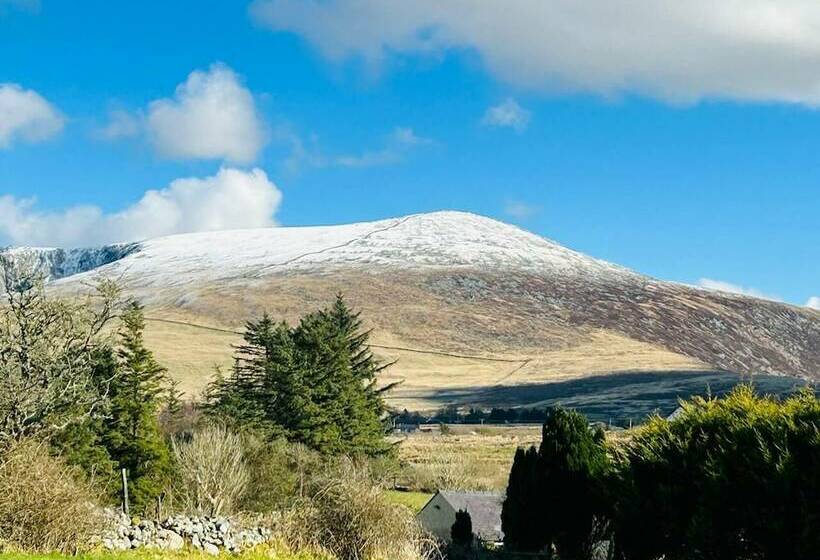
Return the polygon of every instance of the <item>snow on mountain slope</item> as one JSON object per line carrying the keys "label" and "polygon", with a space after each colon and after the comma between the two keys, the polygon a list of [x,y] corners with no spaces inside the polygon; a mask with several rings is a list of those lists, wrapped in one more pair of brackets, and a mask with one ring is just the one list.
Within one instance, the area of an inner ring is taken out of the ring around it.
{"label": "snow on mountain slope", "polygon": [[[168,340],[168,360],[178,359],[182,348],[194,348],[182,367],[197,371],[208,370],[215,362],[198,343],[199,337],[236,329],[264,310],[291,321],[342,292],[367,318],[376,338],[386,348],[411,348],[424,358],[411,377],[425,380],[429,392],[442,385],[442,365],[430,362],[430,356],[476,356],[506,364],[513,360],[516,380],[537,379],[560,372],[644,371],[655,368],[706,367],[746,374],[773,373],[820,379],[820,314],[812,310],[743,296],[711,292],[653,279],[570,250],[534,234],[494,220],[462,212],[437,212],[366,223],[337,226],[291,227],[184,234],[95,249],[64,251],[57,249],[15,249],[7,252],[13,260],[34,259],[59,289],[69,293],[86,289],[89,275],[100,273],[120,281],[126,293],[147,305],[155,329],[167,329],[156,340]],[[481,382],[510,382],[509,372]],[[190,332],[195,323],[215,329]],[[230,345],[225,345],[225,359],[229,361]],[[473,362],[463,373],[477,371]],[[394,370],[401,375],[408,361]]]}
{"label": "snow on mountain slope", "polygon": [[80,262],[86,266],[54,266],[50,257],[56,250],[19,249],[15,251],[40,252],[41,260],[48,265],[50,277],[63,279],[61,283],[73,282],[77,273],[96,271],[135,279],[141,285],[169,286],[204,280],[215,280],[240,277],[257,278],[281,272],[318,270],[345,267],[359,267],[367,269],[398,268],[472,267],[487,270],[519,270],[537,274],[582,275],[597,277],[634,275],[626,269],[574,252],[548,240],[510,225],[487,218],[463,212],[435,212],[379,221],[338,226],[288,227],[183,234],[152,239],[126,246],[113,246],[91,250],[77,250],[62,258],[64,262]]}

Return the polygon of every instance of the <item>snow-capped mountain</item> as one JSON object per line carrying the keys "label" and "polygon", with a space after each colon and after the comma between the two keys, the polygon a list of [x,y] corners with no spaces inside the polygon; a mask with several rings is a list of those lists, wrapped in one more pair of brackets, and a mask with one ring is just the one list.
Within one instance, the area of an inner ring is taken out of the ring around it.
{"label": "snow-capped mountain", "polygon": [[309,271],[345,268],[385,269],[411,269],[473,267],[485,270],[516,270],[539,274],[600,276],[630,274],[626,269],[577,253],[541,237],[505,223],[468,213],[447,211],[348,225],[308,227],[285,227],[179,234],[128,244],[73,250],[30,248],[11,249],[11,255],[30,255],[50,278],[59,279],[89,271],[122,273],[161,285],[171,276],[178,279],[182,273],[185,281],[239,277],[260,277],[278,272]]}
{"label": "snow-capped mountain", "polygon": [[[205,380],[214,362],[229,364],[230,342],[225,342],[223,355],[198,341],[241,329],[243,322],[264,310],[290,320],[321,305],[341,291],[362,312],[386,358],[400,358],[389,374],[406,382],[402,389],[409,398],[428,397],[444,389],[492,387],[591,374],[642,371],[722,370],[746,374],[769,373],[820,379],[820,312],[749,297],[707,291],[658,280],[582,254],[506,223],[463,212],[435,212],[373,222],[337,226],[289,227],[182,234],[93,249],[68,250],[19,248],[6,251],[12,260],[36,262],[55,289],[68,292],[84,289],[90,274],[103,274],[120,280],[126,291],[146,303],[158,353],[171,367]],[[181,358],[184,348],[198,349]]]}

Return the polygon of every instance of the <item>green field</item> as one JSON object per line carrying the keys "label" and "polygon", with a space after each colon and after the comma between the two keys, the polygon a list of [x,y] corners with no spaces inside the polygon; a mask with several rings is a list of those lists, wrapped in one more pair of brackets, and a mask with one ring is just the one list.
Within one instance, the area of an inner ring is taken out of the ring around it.
{"label": "green field", "polygon": [[410,492],[390,490],[385,492],[386,496],[391,502],[408,507],[415,513],[419,512],[423,506],[427,503],[432,496],[430,493],[408,491]]}

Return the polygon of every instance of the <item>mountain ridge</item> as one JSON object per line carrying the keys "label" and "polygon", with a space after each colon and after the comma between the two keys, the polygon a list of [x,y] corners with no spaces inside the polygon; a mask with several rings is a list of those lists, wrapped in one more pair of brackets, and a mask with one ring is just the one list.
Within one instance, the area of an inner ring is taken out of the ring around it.
{"label": "mountain ridge", "polygon": [[[567,377],[635,371],[713,370],[744,374],[765,373],[817,379],[820,375],[820,312],[745,296],[708,291],[655,279],[623,267],[584,255],[517,227],[474,214],[446,211],[338,226],[285,227],[182,234],[109,247],[82,261],[76,254],[73,261],[100,265],[53,280],[51,288],[69,293],[82,290],[90,275],[102,274],[121,279],[126,292],[146,303],[155,333],[148,333],[164,356],[193,379],[189,390],[198,390],[216,362],[229,368],[230,334],[224,333],[225,352],[216,354],[199,343],[217,334],[196,330],[196,325],[234,331],[263,310],[291,321],[342,292],[361,310],[385,359],[402,358],[388,375],[389,380],[403,380],[406,399],[421,399],[445,387],[486,387],[547,381]],[[486,357],[516,362],[515,368],[477,362]],[[188,345],[199,348],[178,365],[180,348]],[[429,356],[409,355],[410,349],[428,351]]]}

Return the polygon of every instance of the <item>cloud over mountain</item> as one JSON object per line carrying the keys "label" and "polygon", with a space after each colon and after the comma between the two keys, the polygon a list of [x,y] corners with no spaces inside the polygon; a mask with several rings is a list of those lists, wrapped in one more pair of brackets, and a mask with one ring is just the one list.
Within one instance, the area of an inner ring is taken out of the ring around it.
{"label": "cloud over mountain", "polygon": [[262,227],[275,225],[274,217],[281,201],[281,193],[260,168],[247,171],[223,167],[214,176],[202,178],[191,177],[174,180],[166,188],[147,191],[138,202],[118,212],[106,213],[97,206],[75,206],[59,212],[38,212],[35,199],[18,199],[10,195],[0,196],[0,244],[72,247],[131,241],[176,233]]}
{"label": "cloud over mountain", "polygon": [[148,108],[147,125],[150,138],[159,153],[167,157],[183,159],[224,159],[236,162],[252,162],[265,142],[262,120],[257,112],[253,96],[241,83],[236,73],[225,65],[215,64],[206,72],[196,70],[189,75],[185,82],[177,87],[173,98],[161,99],[152,102]]}
{"label": "cloud over mountain", "polygon": [[820,3],[810,0],[691,0],[685,3],[672,0],[638,0],[610,2],[567,0],[456,0],[445,2],[437,0],[256,0],[249,11],[254,20],[272,30],[299,33],[330,59],[340,61],[356,56],[378,65],[393,52],[436,56],[449,49],[471,50],[479,54],[488,70],[500,79],[519,86],[548,91],[574,90],[604,94],[638,93],[673,102],[690,102],[704,97],[742,100],[795,102],[811,105],[820,105]]}

